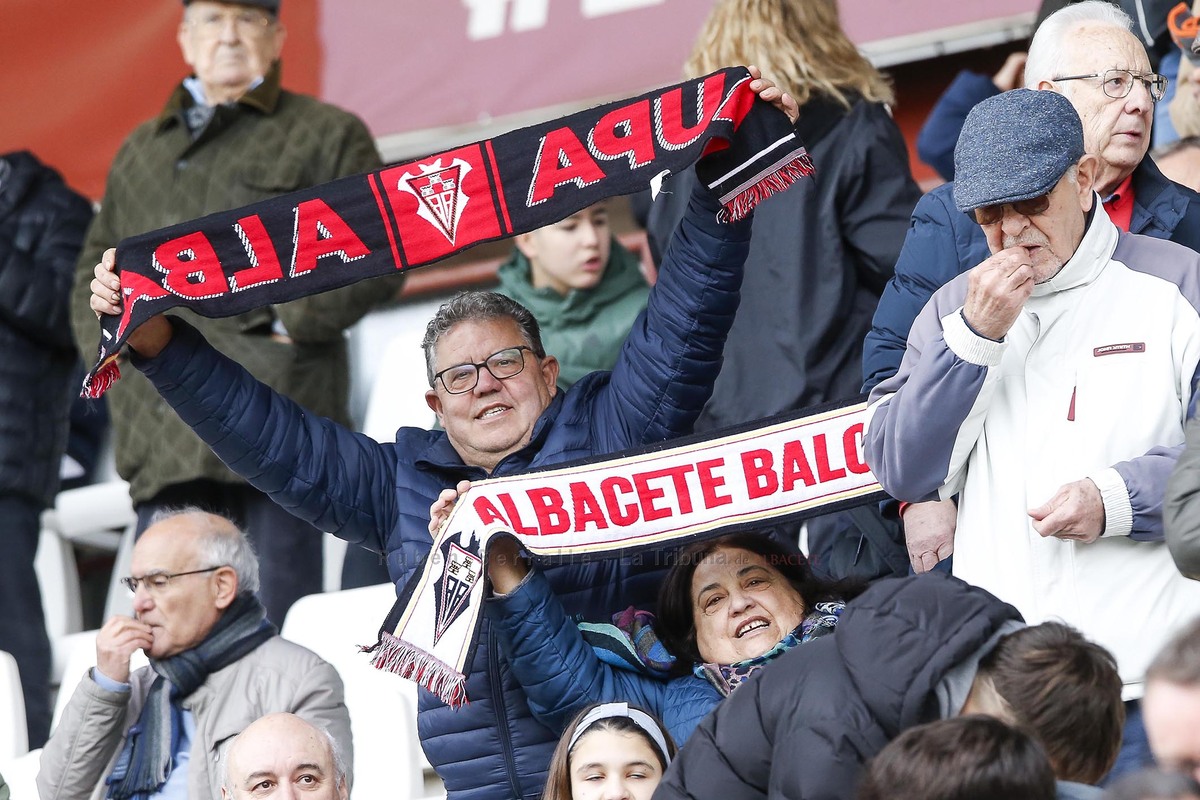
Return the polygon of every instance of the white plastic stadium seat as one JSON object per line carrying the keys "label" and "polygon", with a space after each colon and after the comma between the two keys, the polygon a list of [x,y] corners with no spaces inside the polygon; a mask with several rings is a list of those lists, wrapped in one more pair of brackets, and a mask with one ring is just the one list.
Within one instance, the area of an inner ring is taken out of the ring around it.
{"label": "white plastic stadium seat", "polygon": [[354,743],[354,781],[352,797],[367,800],[387,798],[417,798],[425,794],[422,760],[416,730],[416,710],[411,682],[372,668],[369,654],[358,652],[358,646],[375,642],[380,623],[395,600],[394,585],[388,583],[364,588],[310,595],[300,599],[289,610],[281,632],[284,637],[312,650],[334,666],[343,679],[347,707],[350,713]]}
{"label": "white plastic stadium seat", "polygon": [[79,631],[82,627],[82,607],[79,575],[71,543],[52,527],[55,519],[51,511],[43,514],[38,550],[35,560],[35,568],[40,588],[47,632],[52,644],[58,641],[62,636]]}
{"label": "white plastic stadium seat", "polygon": [[20,679],[16,662],[13,656],[7,652],[0,650],[0,759],[9,760],[28,752],[28,740],[26,726],[26,716]]}

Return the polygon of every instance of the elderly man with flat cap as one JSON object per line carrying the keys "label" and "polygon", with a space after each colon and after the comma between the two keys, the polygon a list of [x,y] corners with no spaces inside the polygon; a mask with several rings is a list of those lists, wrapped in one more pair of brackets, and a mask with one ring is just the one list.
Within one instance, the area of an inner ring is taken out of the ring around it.
{"label": "elderly man with flat cap", "polygon": [[[954,573],[1014,604],[1030,624],[1061,618],[1113,652],[1119,663],[1126,701],[1140,698],[1148,660],[1174,630],[1200,611],[1200,585],[1179,575],[1163,542],[1162,501],[1166,480],[1183,446],[1183,426],[1200,358],[1200,254],[1172,242],[1122,232],[1098,206],[1096,157],[1085,153],[1081,118],[1068,100],[1058,93],[1020,89],[989,98],[971,110],[956,150],[955,204],[981,227],[992,256],[937,291],[915,321],[900,371],[870,393],[867,460],[886,491],[902,501],[918,502],[959,496]],[[1145,746],[1136,707],[1132,706],[1126,746]]]}
{"label": "elderly man with flat cap", "polygon": [[[282,87],[280,56],[287,32],[278,18],[279,0],[186,1],[177,36],[183,59],[193,72],[175,88],[160,115],[134,129],[112,163],[100,210],[88,232],[78,260],[72,307],[75,336],[85,362],[93,360],[101,332],[89,305],[91,273],[102,252],[127,237],[380,167],[380,158],[366,126],[352,114]],[[141,532],[158,509],[192,503],[232,517],[249,530],[263,559],[262,601],[277,626],[295,598],[321,590],[322,539],[309,524],[297,520],[229,470],[177,417],[141,375],[127,369],[127,378],[109,392],[118,473],[129,482]],[[349,360],[343,332],[400,286],[388,277],[383,285],[373,280],[331,292],[218,320],[185,315],[220,350],[238,361],[258,378],[314,412],[348,424]]]}

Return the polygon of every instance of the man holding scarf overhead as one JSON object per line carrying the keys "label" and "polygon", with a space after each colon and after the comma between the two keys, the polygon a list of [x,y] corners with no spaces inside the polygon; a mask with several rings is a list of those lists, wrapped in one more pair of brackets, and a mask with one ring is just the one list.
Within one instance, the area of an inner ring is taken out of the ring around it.
{"label": "man holding scarf overhead", "polygon": [[[192,327],[156,314],[139,326],[133,311],[114,341],[127,334],[133,361],[183,419],[235,470],[285,508],[340,537],[387,554],[389,573],[402,589],[429,551],[428,509],[439,493],[463,480],[481,480],[662,441],[686,434],[712,391],[725,338],[734,315],[750,233],[749,220],[718,222],[749,210],[722,208],[707,188],[699,188],[669,250],[645,311],[637,320],[613,371],[589,374],[567,392],[557,390],[558,361],[543,350],[537,323],[525,308],[493,293],[466,293],[445,304],[428,326],[425,340],[427,399],[445,430],[399,429],[395,443],[382,445],[308,412],[259,382],[208,345]],[[418,724],[422,745],[453,798],[538,797],[558,735],[532,718],[522,690],[513,682],[485,623],[465,683],[471,703],[455,710],[422,691]],[[597,620],[631,603],[651,605],[660,569],[608,559],[554,566],[545,572],[568,612]],[[543,225],[595,201],[582,195],[609,185],[581,176],[553,184],[551,200],[539,199],[531,187],[526,207],[516,208],[510,192],[505,214],[541,214]],[[99,315],[121,315],[121,287],[112,250],[96,268],[91,305]],[[753,71],[739,90],[773,103],[795,121],[795,102]],[[499,141],[484,143],[502,168],[509,155]],[[663,166],[629,157],[630,169],[646,165],[646,181]],[[548,156],[551,169],[571,169],[570,160]],[[751,193],[782,189],[784,184],[752,184]],[[564,194],[580,201],[571,209],[558,199]],[[126,294],[129,305],[144,300],[142,294]],[[769,141],[750,149],[760,154]]]}
{"label": "man holding scarf overhead", "polygon": [[[96,638],[97,664],[83,676],[42,754],[37,782],[40,797],[79,800],[171,797],[219,800],[224,764],[232,739],[262,715],[290,711],[329,731],[350,757],[350,721],[338,672],[312,652],[279,637],[256,596],[259,585],[258,562],[243,533],[225,518],[190,508],[155,520],[135,545],[125,585],[132,590],[135,617],[114,616],[101,629]],[[131,655],[140,648],[150,659],[149,666],[131,671]]]}

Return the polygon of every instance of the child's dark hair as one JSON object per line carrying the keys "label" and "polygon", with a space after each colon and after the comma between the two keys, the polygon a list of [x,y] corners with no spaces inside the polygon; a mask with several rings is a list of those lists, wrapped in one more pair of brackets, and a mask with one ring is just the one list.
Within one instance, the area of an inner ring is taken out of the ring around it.
{"label": "child's dark hair", "polygon": [[890,743],[868,764],[856,800],[1055,800],[1056,794],[1055,775],[1044,750],[1031,736],[994,718],[980,715],[969,715],[936,722],[908,729]]}

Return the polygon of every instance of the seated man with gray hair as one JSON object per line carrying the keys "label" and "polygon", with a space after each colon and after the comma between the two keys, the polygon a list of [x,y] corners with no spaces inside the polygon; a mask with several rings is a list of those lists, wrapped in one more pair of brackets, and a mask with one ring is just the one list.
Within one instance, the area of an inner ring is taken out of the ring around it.
{"label": "seated man with gray hair", "polygon": [[960,212],[975,217],[992,255],[936,292],[915,322],[899,372],[871,391],[865,452],[868,462],[886,492],[904,502],[958,498],[954,574],[1015,605],[1030,624],[1060,618],[1115,655],[1123,682],[1128,716],[1123,754],[1137,766],[1149,760],[1138,705],[1150,656],[1200,609],[1200,584],[1181,577],[1163,541],[1162,505],[1166,481],[1184,443],[1184,422],[1200,362],[1200,255],[1176,243],[1122,232],[1102,209],[1096,191],[1097,157],[1085,152],[1081,117],[1059,93],[1021,89],[986,99],[970,112],[956,151],[955,201]]}
{"label": "seated man with gray hair", "polygon": [[[80,799],[171,797],[220,800],[220,772],[232,738],[265,714],[292,712],[328,730],[350,758],[351,733],[341,680],[334,668],[309,650],[280,638],[255,594],[259,584],[258,562],[243,532],[226,518],[190,508],[157,517],[133,547],[130,576],[122,580],[133,593],[134,617],[115,616],[102,627],[96,640],[97,664],[82,679],[44,749],[37,781],[40,797]],[[149,657],[150,665],[131,672],[131,655],[140,648]]]}
{"label": "seated man with gray hair", "polygon": [[265,716],[254,722],[233,740],[226,759],[222,793],[223,800],[245,800],[267,798],[286,798],[303,796],[312,800],[348,800],[349,794],[346,766],[337,742],[325,729],[310,723],[295,714],[283,712]]}

